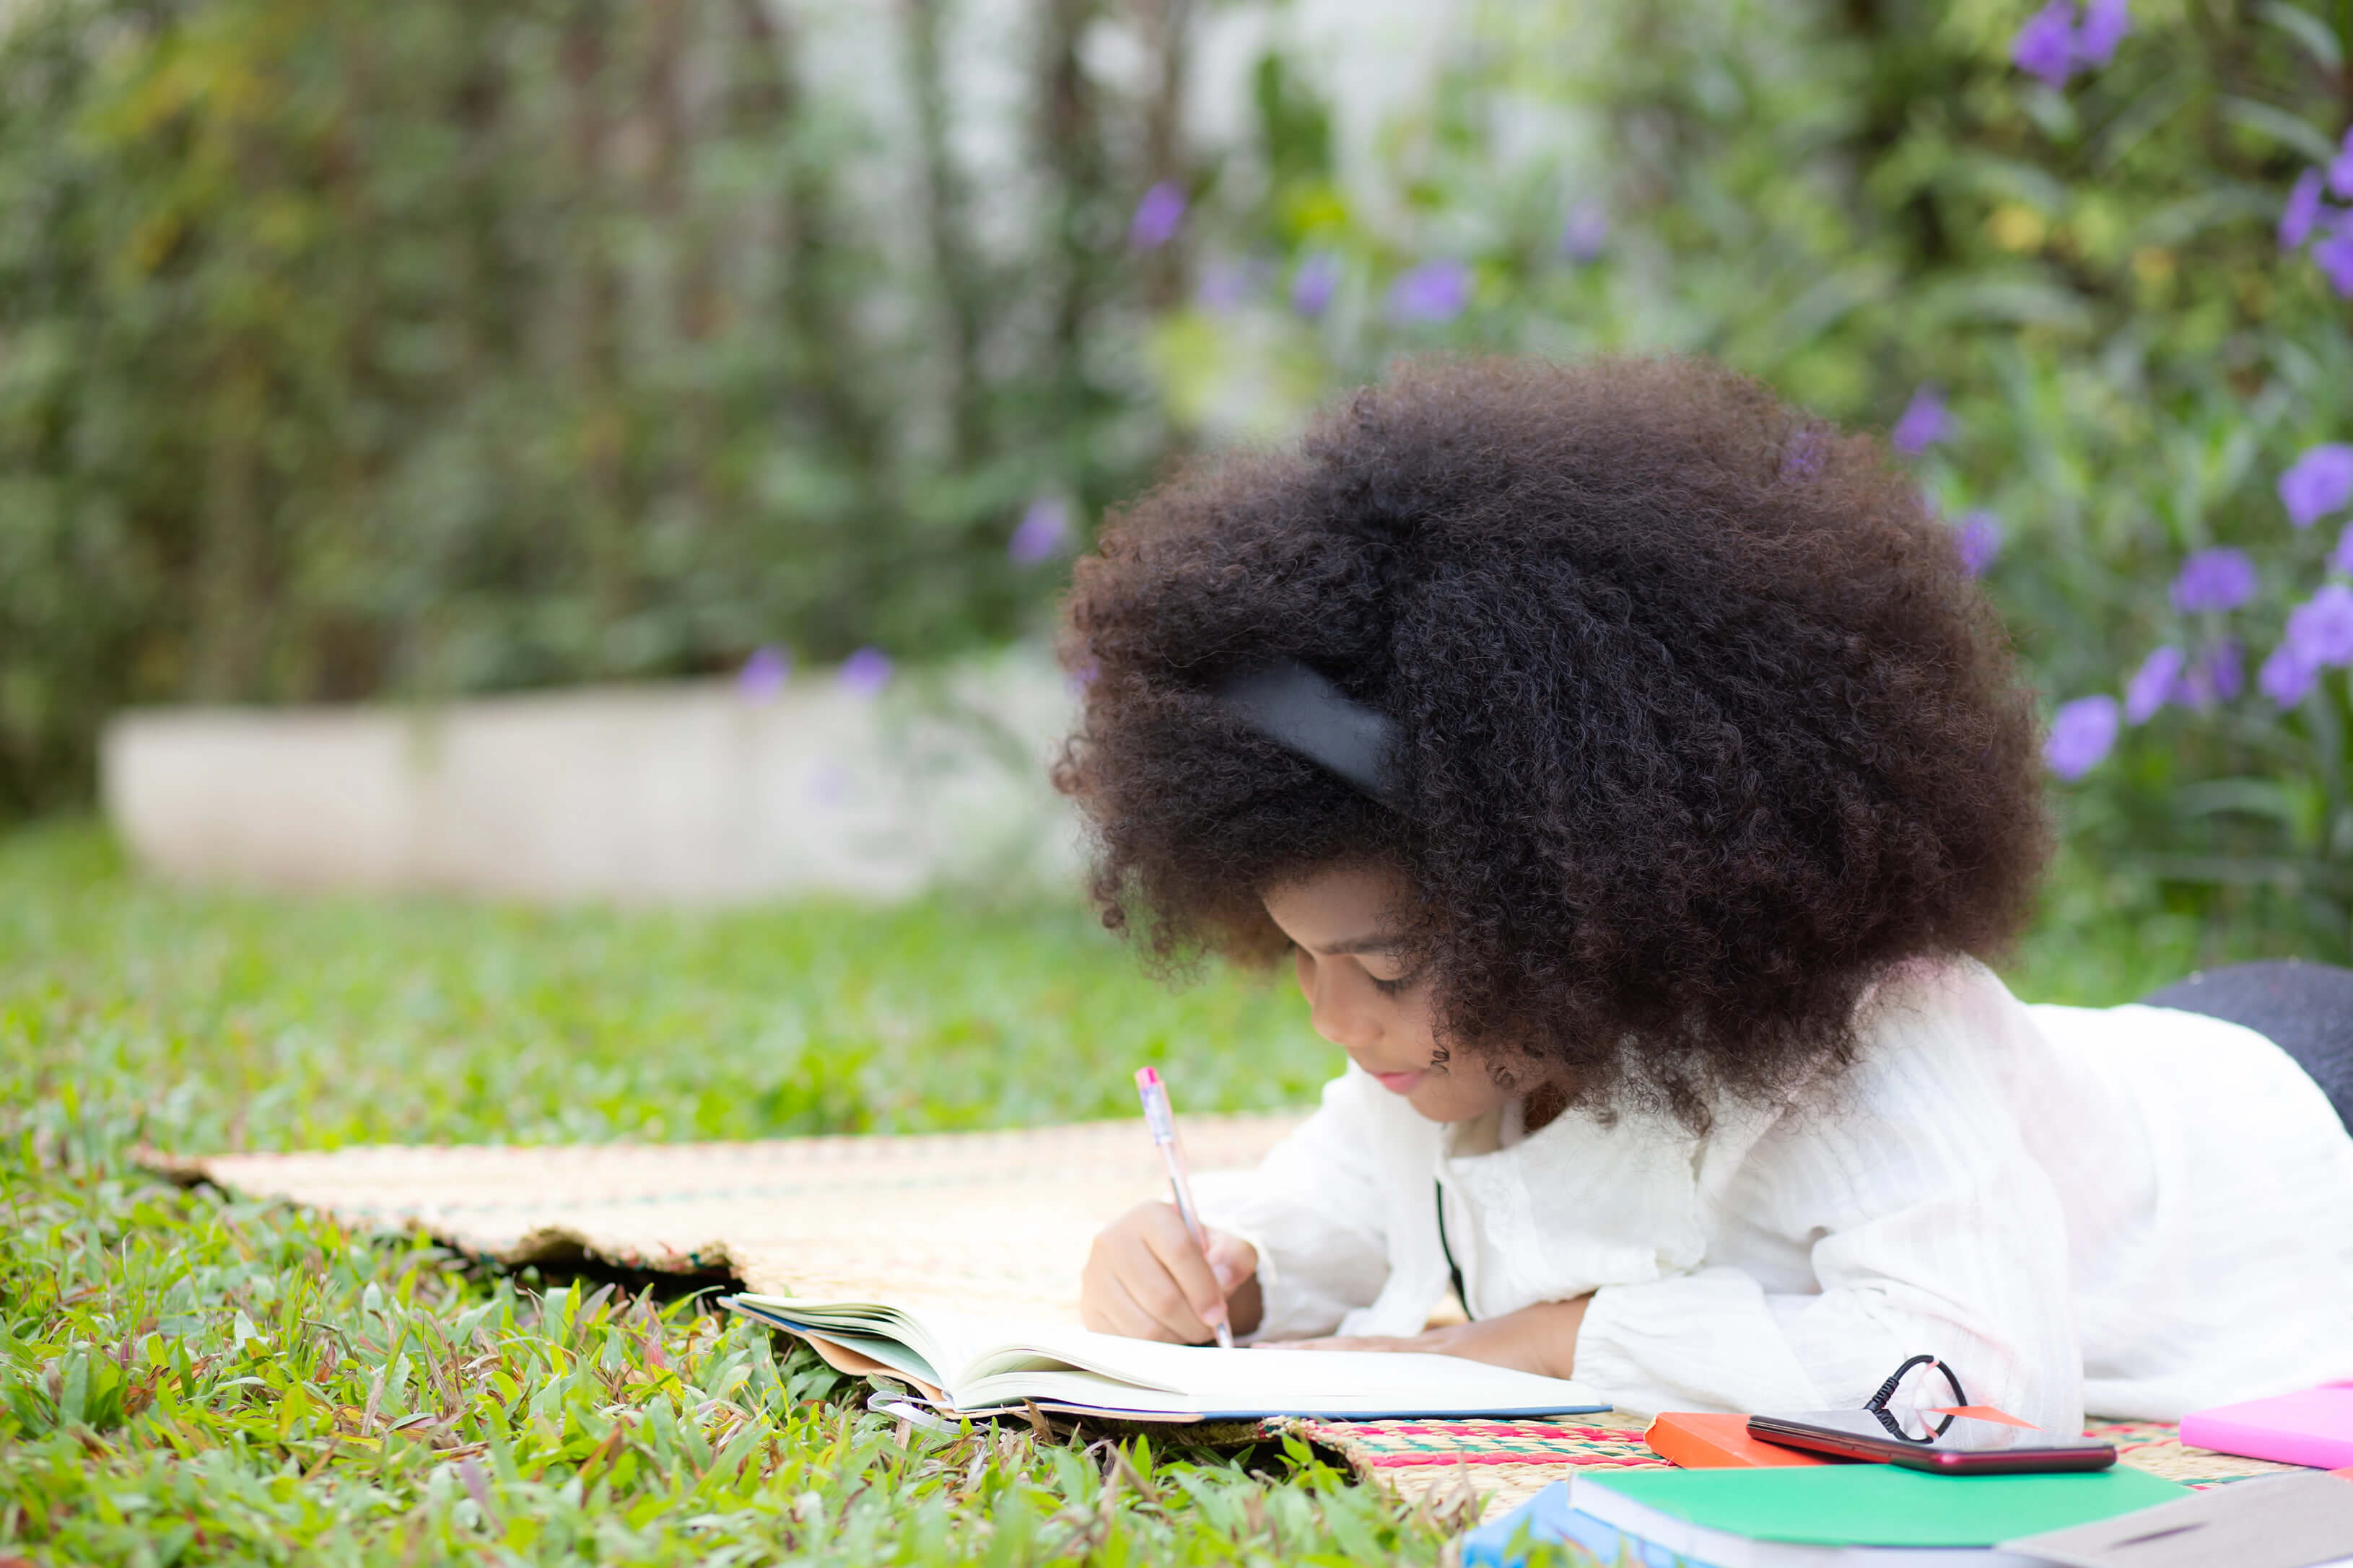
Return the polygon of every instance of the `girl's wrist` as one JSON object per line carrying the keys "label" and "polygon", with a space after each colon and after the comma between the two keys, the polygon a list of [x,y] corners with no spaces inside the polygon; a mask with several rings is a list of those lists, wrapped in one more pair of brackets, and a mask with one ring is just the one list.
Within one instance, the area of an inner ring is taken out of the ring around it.
{"label": "girl's wrist", "polygon": [[1589,1294],[1566,1301],[1545,1303],[1537,1310],[1545,1313],[1546,1374],[1567,1381],[1575,1375],[1577,1342],[1591,1298]]}

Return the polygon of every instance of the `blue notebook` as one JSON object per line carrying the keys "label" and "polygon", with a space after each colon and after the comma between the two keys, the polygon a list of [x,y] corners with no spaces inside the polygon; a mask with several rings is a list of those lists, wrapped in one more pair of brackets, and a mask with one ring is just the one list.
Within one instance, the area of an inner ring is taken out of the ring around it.
{"label": "blue notebook", "polygon": [[1572,1543],[1592,1553],[1601,1563],[1615,1568],[1622,1560],[1647,1568],[1679,1568],[1672,1554],[1648,1555],[1641,1543],[1629,1540],[1614,1528],[1571,1509],[1567,1483],[1555,1482],[1502,1520],[1472,1530],[1461,1538],[1458,1553],[1461,1568],[1525,1568],[1531,1545]]}

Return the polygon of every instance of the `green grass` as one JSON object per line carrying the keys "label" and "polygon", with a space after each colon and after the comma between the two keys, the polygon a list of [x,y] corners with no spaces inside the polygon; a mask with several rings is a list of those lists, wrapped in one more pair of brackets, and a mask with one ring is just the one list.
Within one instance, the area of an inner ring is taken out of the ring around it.
{"label": "green grass", "polygon": [[[127,879],[100,835],[69,826],[0,837],[0,1154],[7,1245],[0,1258],[0,1557],[97,1563],[498,1561],[956,1563],[1432,1562],[1442,1522],[1393,1507],[1294,1447],[1249,1457],[1039,1442],[1025,1431],[927,1436],[869,1413],[823,1366],[699,1302],[478,1273],[428,1245],[372,1240],[311,1215],[157,1184],[129,1163],[139,1141],[181,1150],[321,1146],[358,1141],[681,1139],[1010,1125],[1132,1111],[1130,1068],[1168,1062],[1191,1110],[1300,1104],[1337,1064],[1285,986],[1219,973],[1167,991],[1075,909],[930,904],[892,911],[812,906],[719,915],[526,912],[428,901],[283,901],[168,892]],[[2187,917],[2115,918],[2130,891],[2078,876],[2063,884],[2014,979],[2026,995],[2092,1002],[2118,1000],[2180,973],[2200,952]]]}
{"label": "green grass", "polygon": [[1024,1431],[931,1436],[871,1414],[818,1363],[701,1303],[479,1274],[429,1245],[384,1243],[299,1213],[158,1185],[130,1166],[131,1148],[291,1147],[375,1140],[693,1138],[1004,1125],[1131,1111],[1135,1062],[1179,1063],[1187,1104],[1201,1110],[1298,1104],[1336,1061],[1276,985],[1217,974],[1179,992],[1155,985],[1076,909],[815,907],[721,915],[539,913],[428,902],[280,901],[171,893],[129,880],[99,835],[52,829],[0,840],[0,1152],[7,1246],[0,1259],[0,1553],[64,1563],[564,1561],[953,1563],[1431,1562],[1443,1531],[1353,1485],[1297,1445],[1250,1457],[1041,1443]]}

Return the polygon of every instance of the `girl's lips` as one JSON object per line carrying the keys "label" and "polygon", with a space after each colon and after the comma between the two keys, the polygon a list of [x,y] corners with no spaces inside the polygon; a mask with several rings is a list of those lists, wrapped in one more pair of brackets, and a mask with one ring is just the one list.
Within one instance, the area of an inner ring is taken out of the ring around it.
{"label": "girl's lips", "polygon": [[1409,1093],[1426,1076],[1426,1069],[1371,1074],[1385,1089],[1401,1095]]}

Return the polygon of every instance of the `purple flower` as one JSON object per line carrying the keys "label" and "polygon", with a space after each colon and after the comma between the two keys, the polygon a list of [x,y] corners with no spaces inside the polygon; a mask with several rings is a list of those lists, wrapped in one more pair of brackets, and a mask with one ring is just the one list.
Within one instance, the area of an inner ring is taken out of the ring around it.
{"label": "purple flower", "polygon": [[2341,215],[2311,247],[2311,257],[2340,297],[2353,297],[2353,226]]}
{"label": "purple flower", "polygon": [[1956,542],[1965,573],[1973,578],[1981,576],[1989,568],[1999,552],[2002,541],[2002,530],[1999,520],[1990,510],[1976,510],[1964,514],[1956,524]]}
{"label": "purple flower", "polygon": [[2316,666],[2340,666],[2353,663],[2353,587],[2333,583],[2317,590],[2311,599],[2290,612],[2284,641],[2296,649],[2298,655]]}
{"label": "purple flower", "polygon": [[2246,603],[2257,592],[2258,577],[2254,563],[2242,550],[2220,546],[2193,552],[2185,559],[2170,592],[2175,608],[2189,614],[2227,612]]}
{"label": "purple flower", "polygon": [[2176,700],[2199,709],[2206,709],[2217,701],[2229,701],[2239,696],[2244,686],[2243,648],[2235,639],[2227,639],[2209,648],[2186,672],[2175,693]]}
{"label": "purple flower", "polygon": [[2062,705],[2054,714],[2042,752],[2047,765],[2063,780],[2079,779],[2107,754],[2116,740],[2121,725],[2117,701],[2105,694],[2077,699]]}
{"label": "purple flower", "polygon": [[2081,23],[2075,33],[2073,53],[2076,63],[2090,67],[2103,67],[2109,63],[2118,44],[2131,30],[2128,0],[2087,0]]}
{"label": "purple flower", "polygon": [[1577,264],[1590,263],[1600,255],[1609,236],[1610,225],[1607,210],[1598,202],[1584,199],[1572,205],[1564,221],[1557,243],[1558,252],[1563,258]]}
{"label": "purple flower", "polygon": [[2075,67],[2073,0],[2050,0],[2018,30],[2011,46],[2011,60],[2021,69],[2039,79],[2053,89],[2063,88]]}
{"label": "purple flower", "polygon": [[791,666],[788,654],[776,646],[768,645],[754,649],[737,672],[735,682],[738,695],[749,701],[766,701],[776,697],[788,682]]}
{"label": "purple flower", "polygon": [[2279,248],[2284,252],[2293,251],[2302,246],[2327,210],[2323,198],[2324,178],[2319,169],[2307,169],[2301,174],[2291,191],[2278,221],[2277,237]]}
{"label": "purple flower", "polygon": [[1035,565],[1059,551],[1070,533],[1070,509],[1062,500],[1053,497],[1039,497],[1031,502],[1008,540],[1008,554],[1017,564]]}
{"label": "purple flower", "polygon": [[1188,205],[1185,193],[1173,182],[1162,181],[1149,187],[1134,212],[1128,235],[1129,248],[1139,251],[1155,249],[1176,237]]}
{"label": "purple flower", "polygon": [[2203,666],[2208,684],[2218,700],[2227,701],[2236,699],[2245,688],[2243,647],[2234,639],[2227,639],[2210,650]]}
{"label": "purple flower", "polygon": [[2291,643],[2283,641],[2267,658],[2258,672],[2258,687],[2282,710],[2295,707],[2311,691],[2316,680],[2318,668]]}
{"label": "purple flower", "polygon": [[1472,279],[1469,268],[1459,261],[1448,259],[1427,262],[1404,272],[1394,283],[1388,297],[1390,313],[1397,321],[1407,322],[1442,323],[1457,317],[1469,302]]}
{"label": "purple flower", "polygon": [[2247,688],[2247,648],[2239,646],[2236,637],[2224,637],[2208,650],[2200,668],[2208,689],[2225,704]]}
{"label": "purple flower", "polygon": [[2327,167],[2326,179],[2328,190],[2341,199],[2353,198],[2353,130],[2348,130],[2340,143],[2339,151]]}
{"label": "purple flower", "polygon": [[1317,252],[1305,257],[1300,263],[1293,278],[1290,299],[1293,309],[1301,315],[1311,318],[1319,317],[1329,306],[1340,280],[1340,267],[1337,258],[1327,252]]}
{"label": "purple flower", "polygon": [[859,648],[845,659],[837,675],[838,687],[846,694],[860,700],[870,700],[879,695],[890,685],[895,670],[892,659],[878,648],[870,646]]}
{"label": "purple flower", "polygon": [[2308,448],[2281,475],[2276,490],[2295,527],[2308,528],[2322,516],[2353,500],[2353,444],[2326,444]]}
{"label": "purple flower", "polygon": [[2349,522],[2340,535],[2339,541],[2329,557],[2328,565],[2333,570],[2353,574],[2353,522]]}
{"label": "purple flower", "polygon": [[1910,457],[1920,453],[1929,446],[1949,439],[1956,426],[1945,405],[1940,390],[1932,384],[1924,384],[1917,388],[1890,433],[1891,443],[1897,451]]}
{"label": "purple flower", "polygon": [[2158,712],[2174,692],[2186,661],[2180,647],[2168,644],[2152,650],[2127,683],[2124,705],[2124,720],[2135,726],[2145,722]]}

